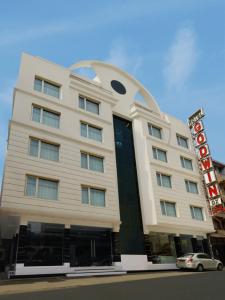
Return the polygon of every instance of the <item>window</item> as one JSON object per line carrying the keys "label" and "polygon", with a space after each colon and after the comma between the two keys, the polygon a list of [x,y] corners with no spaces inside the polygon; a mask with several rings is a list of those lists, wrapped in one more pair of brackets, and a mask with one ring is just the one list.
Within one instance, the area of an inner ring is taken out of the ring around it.
{"label": "window", "polygon": [[190,206],[191,214],[192,218],[196,220],[202,221],[204,220],[203,215],[203,213],[202,208],[193,206]]}
{"label": "window", "polygon": [[174,240],[175,234],[171,234],[158,232],[150,232],[149,235],[149,240],[151,252],[151,256],[149,258],[152,263],[155,264],[176,263],[176,253],[175,244]]}
{"label": "window", "polygon": [[100,157],[85,153],[81,152],[81,168],[83,168],[99,172],[104,172],[103,159],[104,158]]}
{"label": "window", "polygon": [[201,253],[203,254],[199,254],[198,253],[197,258],[204,259],[211,259],[211,257],[207,254]]}
{"label": "window", "polygon": [[165,150],[157,149],[159,148],[152,147],[153,153],[153,155],[154,159],[159,160],[165,162],[167,162],[167,154]]}
{"label": "window", "polygon": [[181,156],[180,158],[182,167],[186,169],[193,170],[192,160],[190,159],[185,158]]}
{"label": "window", "polygon": [[162,139],[162,129],[159,127],[155,126],[151,124],[148,124],[149,133],[150,135],[160,139]]}
{"label": "window", "polygon": [[80,108],[92,113],[100,115],[99,114],[99,103],[96,102],[92,100],[86,98],[82,96],[79,96],[79,106]]}
{"label": "window", "polygon": [[58,181],[41,178],[35,176],[27,175],[26,178],[26,186],[25,193],[27,196],[40,198],[43,199],[53,200],[57,200],[58,196]]}
{"label": "window", "polygon": [[32,120],[39,123],[42,123],[51,127],[59,128],[60,118],[60,114],[58,113],[52,112],[43,108],[36,106],[33,105],[32,108]]}
{"label": "window", "polygon": [[97,206],[104,207],[105,205],[105,190],[98,189],[89,187],[86,187],[82,186],[82,203],[84,204],[88,204],[93,206]]}
{"label": "window", "polygon": [[156,173],[157,179],[157,183],[160,187],[161,186],[169,188],[172,188],[171,180],[171,176],[159,173]]}
{"label": "window", "polygon": [[59,145],[57,145],[45,142],[34,138],[30,138],[30,144],[29,151],[29,155],[48,160],[57,161],[59,161]]}
{"label": "window", "polygon": [[198,189],[197,184],[198,183],[187,180],[185,180],[185,183],[187,192],[191,193],[198,194]]}
{"label": "window", "polygon": [[49,82],[45,80],[35,77],[34,84],[34,90],[45,93],[45,94],[58,98],[60,98],[60,86]]}
{"label": "window", "polygon": [[177,134],[177,141],[178,145],[184,148],[188,148],[188,138],[181,136]]}
{"label": "window", "polygon": [[176,207],[175,203],[171,202],[164,201],[160,201],[161,211],[163,215],[168,216],[176,217]]}
{"label": "window", "polygon": [[81,136],[86,137],[92,139],[96,141],[102,142],[102,129],[100,128],[95,127],[86,123],[81,122],[80,125],[80,132]]}

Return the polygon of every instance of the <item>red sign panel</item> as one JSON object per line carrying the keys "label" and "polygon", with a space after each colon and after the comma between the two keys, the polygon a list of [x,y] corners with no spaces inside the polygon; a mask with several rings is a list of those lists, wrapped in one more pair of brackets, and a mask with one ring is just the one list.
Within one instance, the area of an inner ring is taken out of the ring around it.
{"label": "red sign panel", "polygon": [[212,214],[216,214],[225,210],[221,199],[220,191],[213,166],[212,160],[210,154],[209,147],[207,143],[207,139],[204,130],[204,126],[202,120],[204,116],[202,109],[200,109],[192,115],[189,119],[189,127],[191,131],[193,142],[199,161],[199,165],[203,176],[208,198],[210,209],[209,209]]}

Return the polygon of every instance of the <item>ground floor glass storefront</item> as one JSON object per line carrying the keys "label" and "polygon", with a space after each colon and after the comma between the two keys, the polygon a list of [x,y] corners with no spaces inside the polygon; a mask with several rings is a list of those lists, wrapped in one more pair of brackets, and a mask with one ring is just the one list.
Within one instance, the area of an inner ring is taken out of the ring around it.
{"label": "ground floor glass storefront", "polygon": [[174,240],[175,234],[157,233],[152,232],[149,236],[150,242],[150,247],[151,255],[149,260],[153,262],[152,263],[156,264],[169,263],[175,263],[176,259],[176,253]]}
{"label": "ground floor glass storefront", "polygon": [[111,230],[106,228],[78,226],[72,226],[68,228],[61,224],[40,223],[36,222],[29,222],[28,225],[21,225],[18,242],[17,259],[17,263],[22,263],[26,266],[59,266],[69,262],[71,267],[93,266],[112,265],[112,251]]}
{"label": "ground floor glass storefront", "polygon": [[149,246],[148,260],[154,264],[168,264],[176,262],[176,258],[185,254],[185,253],[200,252],[204,252],[209,254],[209,247],[207,239],[201,236],[194,237],[191,235],[182,235],[182,234],[178,236],[172,233],[168,233],[150,232],[149,237],[149,242],[150,248]]}

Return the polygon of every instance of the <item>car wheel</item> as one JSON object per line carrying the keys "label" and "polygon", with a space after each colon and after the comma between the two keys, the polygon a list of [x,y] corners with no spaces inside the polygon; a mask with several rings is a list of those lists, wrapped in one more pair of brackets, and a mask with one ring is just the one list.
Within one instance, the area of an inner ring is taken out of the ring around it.
{"label": "car wheel", "polygon": [[223,269],[223,265],[222,264],[218,264],[217,269],[218,271],[222,271]]}
{"label": "car wheel", "polygon": [[201,264],[199,264],[196,269],[198,273],[199,272],[203,272],[204,270],[203,265]]}

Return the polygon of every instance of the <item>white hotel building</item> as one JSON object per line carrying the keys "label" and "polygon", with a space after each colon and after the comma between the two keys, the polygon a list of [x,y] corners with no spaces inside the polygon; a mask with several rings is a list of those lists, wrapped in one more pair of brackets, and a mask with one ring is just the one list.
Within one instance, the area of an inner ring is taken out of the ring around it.
{"label": "white hotel building", "polygon": [[[161,111],[156,101],[141,83],[125,72],[112,65],[98,61],[83,61],[68,68],[63,67],[38,57],[23,54],[17,83],[14,92],[12,117],[9,123],[8,146],[3,179],[1,201],[1,237],[0,246],[5,255],[1,263],[3,268],[8,264],[15,275],[70,273],[80,270],[104,270],[112,272],[116,270],[150,270],[175,268],[175,258],[186,252],[199,251],[209,252],[209,247],[206,234],[214,231],[212,220],[208,213],[204,191],[188,126],[181,121]],[[97,76],[92,80],[76,74],[75,69],[90,67]]]}

